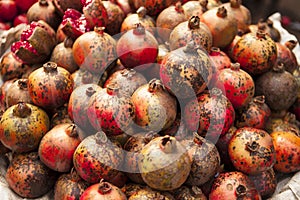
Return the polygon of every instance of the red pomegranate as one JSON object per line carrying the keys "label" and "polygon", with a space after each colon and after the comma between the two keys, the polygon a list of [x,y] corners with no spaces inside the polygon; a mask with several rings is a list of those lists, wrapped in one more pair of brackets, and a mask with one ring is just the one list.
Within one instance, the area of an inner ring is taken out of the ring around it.
{"label": "red pomegranate", "polygon": [[11,21],[16,17],[18,13],[17,6],[16,2],[13,0],[1,0],[0,3],[0,19],[7,22],[10,21]]}
{"label": "red pomegranate", "polygon": [[107,12],[108,18],[106,28],[107,33],[111,35],[114,35],[119,33],[123,21],[125,17],[125,15],[123,11],[117,3],[117,1],[115,0],[111,0],[107,1],[102,1],[103,5],[105,8]]}
{"label": "red pomegranate", "polygon": [[14,0],[16,3],[18,9],[20,13],[26,13],[31,6],[39,0],[25,0],[27,1],[21,0]]}
{"label": "red pomegranate", "polygon": [[122,64],[127,68],[133,68],[138,67],[144,69],[148,68],[151,64],[155,62],[158,54],[158,43],[154,36],[149,32],[145,28],[141,23],[137,23],[135,29],[129,30],[123,34],[117,42],[116,48],[117,54]]}
{"label": "red pomegranate", "polygon": [[229,142],[228,149],[229,155],[233,165],[238,170],[247,174],[255,175],[260,173],[273,167],[276,161],[276,154],[272,138],[269,133],[261,129],[254,128],[250,127],[242,127],[237,130]]}
{"label": "red pomegranate", "polygon": [[235,119],[235,111],[231,103],[227,97],[221,93],[223,92],[216,88],[212,88],[214,89],[202,93],[197,96],[197,99],[193,99],[187,103],[184,109],[184,113],[183,118],[187,127],[191,131],[195,131],[199,133],[199,135],[207,138],[211,141],[217,141],[220,136],[226,134],[230,127],[232,126]]}
{"label": "red pomegranate", "polygon": [[209,197],[210,200],[217,200],[221,199],[226,200],[237,200],[243,198],[241,199],[254,200],[261,200],[261,197],[257,189],[256,189],[254,184],[249,177],[241,172],[235,171],[231,171],[233,172],[226,172],[220,173],[220,175],[214,180]]}
{"label": "red pomegranate", "polygon": [[69,172],[73,165],[73,155],[75,150],[81,141],[78,132],[77,128],[75,124],[67,123],[63,123],[65,124],[56,125],[45,134],[41,140],[39,145],[38,152],[41,161],[48,167],[53,170],[60,172]]}
{"label": "red pomegranate", "polygon": [[240,69],[240,64],[238,63],[232,63],[231,67],[221,70],[218,77],[216,82],[216,86],[221,89],[226,96],[230,101],[235,109],[238,109],[245,106],[250,102],[254,95],[255,91],[255,86],[254,81],[250,75],[246,72],[244,70]]}
{"label": "red pomegranate", "polygon": [[73,90],[74,81],[73,80],[70,73],[65,69],[61,67],[58,67],[56,63],[52,62],[47,62],[42,67],[37,69],[30,74],[28,78],[28,90],[31,97],[33,103],[46,109],[50,111],[61,106],[67,102]]}
{"label": "red pomegranate", "polygon": [[14,18],[13,22],[13,26],[15,27],[18,26],[18,25],[23,23],[25,24],[29,24],[29,22],[25,13],[23,13],[18,15]]}
{"label": "red pomegranate", "polygon": [[146,8],[147,8],[149,16],[157,16],[162,10],[166,8],[172,4],[176,3],[176,1],[174,0],[156,0],[152,1],[136,0],[131,0],[132,2],[133,7],[136,9],[140,8],[142,6]]}
{"label": "red pomegranate", "polygon": [[108,23],[108,16],[107,11],[101,0],[89,0],[82,3],[83,5],[82,11],[88,23],[88,26],[92,29],[95,27],[105,27]]}

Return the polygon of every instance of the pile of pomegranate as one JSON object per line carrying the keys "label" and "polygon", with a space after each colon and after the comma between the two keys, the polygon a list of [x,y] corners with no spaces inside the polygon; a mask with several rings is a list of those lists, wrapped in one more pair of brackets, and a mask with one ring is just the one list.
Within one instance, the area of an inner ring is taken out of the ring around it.
{"label": "pile of pomegranate", "polygon": [[54,200],[69,199],[91,200],[96,199],[133,200],[150,199],[186,200],[199,199],[266,199],[274,194],[280,174],[292,174],[300,171],[300,69],[293,50],[299,41],[292,40],[282,43],[279,32],[268,19],[262,19],[257,24],[252,23],[250,11],[238,0],[231,0],[225,3],[219,0],[155,0],[151,1],[137,0],[40,0],[36,1],[0,0],[0,22],[14,24],[18,14],[22,14],[27,25],[22,31],[19,38],[1,58],[0,71],[3,82],[0,91],[0,154],[4,157],[10,155],[5,178],[10,188],[22,198],[38,198],[54,190]]}

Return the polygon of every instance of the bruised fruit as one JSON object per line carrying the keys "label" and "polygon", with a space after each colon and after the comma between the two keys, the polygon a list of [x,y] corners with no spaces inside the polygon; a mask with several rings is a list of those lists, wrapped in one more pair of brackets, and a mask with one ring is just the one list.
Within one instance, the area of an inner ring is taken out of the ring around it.
{"label": "bruised fruit", "polygon": [[7,93],[5,97],[5,104],[7,107],[7,108],[16,104],[20,102],[28,103],[32,104],[32,101],[28,91],[28,79],[18,79],[8,88]]}

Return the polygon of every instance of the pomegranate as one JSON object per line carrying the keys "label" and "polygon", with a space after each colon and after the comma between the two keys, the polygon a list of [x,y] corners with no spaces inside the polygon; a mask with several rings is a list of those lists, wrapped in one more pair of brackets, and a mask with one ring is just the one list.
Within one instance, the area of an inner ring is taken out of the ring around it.
{"label": "pomegranate", "polygon": [[209,197],[210,200],[216,200],[220,199],[227,200],[236,200],[240,199],[255,200],[261,200],[261,197],[257,189],[256,189],[254,184],[249,177],[241,172],[235,171],[231,171],[233,172],[226,172],[220,173],[220,175],[214,180]]}
{"label": "pomegranate", "polygon": [[242,127],[237,130],[229,142],[228,149],[229,155],[231,160],[233,164],[236,169],[243,172],[247,174],[255,175],[271,168],[272,168],[276,161],[276,154],[271,136],[264,130],[250,127]]}
{"label": "pomegranate", "polygon": [[18,26],[18,25],[23,23],[25,24],[29,24],[29,22],[25,13],[23,13],[18,15],[14,18],[13,22],[13,26],[15,27]]}
{"label": "pomegranate", "polygon": [[208,0],[192,0],[190,1],[186,1],[188,2],[184,3],[182,7],[184,11],[186,18],[186,19],[190,19],[192,16],[196,16],[201,17],[202,14],[208,10],[207,6],[208,4]]}
{"label": "pomegranate", "polygon": [[122,9],[125,15],[126,16],[131,13],[132,13],[133,8],[131,6],[129,0],[117,0],[117,2],[116,2],[118,6]]}
{"label": "pomegranate", "polygon": [[232,63],[230,68],[228,68],[221,70],[217,79],[216,83],[216,87],[217,87],[223,90],[223,92],[230,101],[235,109],[238,109],[243,107],[247,105],[251,100],[254,96],[255,92],[255,85],[254,81],[250,75],[246,72],[244,70],[240,69],[240,64],[238,63]]}
{"label": "pomegranate", "polygon": [[34,21],[42,20],[46,22],[48,24],[55,30],[57,29],[62,19],[57,12],[52,0],[38,0],[38,2],[34,3],[28,10],[26,15],[29,22],[30,23]]}
{"label": "pomegranate", "polygon": [[187,179],[191,169],[191,161],[186,150],[184,146],[173,137],[167,135],[162,137],[157,137],[153,139],[141,150],[138,165],[143,179],[147,185],[154,189],[165,191],[173,190],[179,188]]}
{"label": "pomegranate", "polygon": [[68,101],[71,94],[73,90],[73,86],[74,82],[72,78],[70,73],[65,69],[61,67],[58,67],[56,63],[52,62],[47,62],[42,67],[37,69],[30,74],[28,78],[28,90],[32,100],[34,104],[42,107],[50,111],[61,106]]}
{"label": "pomegranate", "polygon": [[17,79],[12,79],[7,81],[6,81],[1,85],[0,90],[0,106],[1,112],[0,110],[1,116],[2,117],[3,112],[7,109],[6,102],[6,98],[7,92],[9,88]]}
{"label": "pomegranate", "polygon": [[52,51],[56,44],[56,40],[55,31],[45,22],[40,20],[38,21],[33,21],[22,31],[20,41],[14,42],[11,46],[11,51],[20,59],[25,63],[32,64],[41,63],[49,59]]}
{"label": "pomegranate", "polygon": [[300,122],[296,120],[296,116],[293,114],[289,112],[286,112],[284,116],[274,116],[274,112],[272,112],[270,117],[266,124],[265,129],[270,133],[274,132],[279,131],[291,132],[297,135],[300,135],[299,123]]}
{"label": "pomegranate", "polygon": [[74,89],[82,85],[87,84],[98,84],[99,80],[99,76],[94,74],[93,74],[87,70],[78,68],[80,69],[77,70],[71,75],[74,81]]}
{"label": "pomegranate", "polygon": [[[271,110],[279,111],[282,110],[286,110],[290,108],[296,100],[298,91],[298,87],[299,87],[295,78],[292,74],[284,70],[284,65],[282,64],[280,65],[275,65],[272,70],[268,71],[257,78],[255,82],[256,88],[256,92],[255,90],[256,95],[264,95],[266,99],[266,103],[267,103]],[[276,88],[276,90],[273,89]]]}
{"label": "pomegranate", "polygon": [[121,27],[120,32],[123,33],[128,31],[129,30],[136,28],[136,24],[139,23],[141,23],[145,28],[148,31],[154,35],[156,34],[156,23],[154,19],[148,15],[147,14],[147,10],[146,8],[142,6],[143,7],[138,8],[136,12],[137,13],[133,13],[126,16],[121,25]]}
{"label": "pomegranate", "polygon": [[54,200],[72,200],[79,199],[83,192],[91,185],[85,181],[78,175],[77,171],[73,168],[72,168],[71,172],[66,174],[61,174],[57,180],[54,187]]}
{"label": "pomegranate", "polygon": [[118,87],[114,84],[109,84],[105,89],[97,91],[94,95],[90,97],[87,109],[87,114],[90,122],[95,129],[99,131],[102,130],[108,135],[117,135],[121,134],[126,131],[133,122],[135,115],[135,108],[133,103],[130,98],[131,97],[125,96],[120,96]]}
{"label": "pomegranate", "polygon": [[208,0],[207,8],[210,9],[214,8],[215,7],[221,6],[222,2],[221,0]]}
{"label": "pomegranate", "polygon": [[70,8],[73,9],[80,11],[82,11],[83,7],[83,2],[85,1],[77,0],[53,0],[53,2],[57,8],[59,7],[62,12],[63,12]]}
{"label": "pomegranate", "polygon": [[2,143],[8,148],[15,152],[19,153],[32,151],[38,148],[40,141],[45,134],[49,129],[50,123],[48,115],[40,108],[30,104],[20,102],[10,107],[4,112],[0,122],[0,138]]}
{"label": "pomegranate", "polygon": [[187,186],[181,186],[181,187],[177,189],[174,191],[174,195],[175,199],[188,200],[207,200],[207,198],[200,188],[196,186],[189,187]]}
{"label": "pomegranate", "polygon": [[128,198],[132,195],[136,193],[140,190],[144,189],[148,189],[149,187],[145,185],[138,184],[131,182],[127,182],[121,189],[122,191],[126,196]]}
{"label": "pomegranate", "polygon": [[[199,45],[209,52],[212,46],[212,44],[213,40],[212,35],[207,25],[200,21],[200,18],[197,16],[192,16],[188,21],[182,22],[179,24],[171,31],[169,39],[169,46],[170,50],[174,50],[181,47],[186,46],[188,42],[193,41],[194,41],[196,45]],[[191,2],[193,1],[188,1]]]}
{"label": "pomegranate", "polygon": [[156,79],[151,79],[149,83],[141,86],[135,91],[131,97],[132,102],[136,113],[135,119],[135,123],[144,129],[150,131],[159,131],[164,130],[170,127],[174,122],[176,118],[177,108],[177,103],[176,98],[169,93],[165,88],[160,80]]}
{"label": "pomegranate", "polygon": [[106,27],[106,30],[108,34],[113,35],[118,34],[120,31],[121,26],[124,19],[125,19],[125,15],[122,9],[117,4],[116,0],[110,0],[106,1],[102,1],[103,5],[107,11],[108,19]]}
{"label": "pomegranate", "polygon": [[66,37],[64,41],[56,45],[52,52],[50,59],[50,61],[55,63],[59,66],[64,68],[71,73],[75,72],[75,71],[79,68],[74,59],[72,46],[74,41],[70,37]]}
{"label": "pomegranate", "polygon": [[79,138],[78,131],[75,124],[67,123],[63,123],[65,124],[56,125],[44,135],[40,142],[38,150],[39,156],[41,161],[48,167],[53,170],[60,172],[69,172],[73,166],[73,162],[72,158],[75,150],[81,141]]}
{"label": "pomegranate", "polygon": [[72,47],[74,59],[78,66],[82,69],[86,69],[92,73],[99,75],[102,75],[105,70],[111,66],[115,65],[117,57],[116,46],[116,42],[114,38],[108,34],[104,32],[104,27],[95,27],[93,31],[86,32],[76,39]]}
{"label": "pomegranate", "polygon": [[258,191],[262,197],[263,198],[267,198],[271,197],[274,193],[276,189],[277,185],[277,181],[275,173],[273,168],[269,168],[271,169],[264,171],[261,173],[257,175],[250,175],[249,177],[253,182]]}
{"label": "pomegranate", "polygon": [[249,104],[248,104],[244,107],[237,113],[236,126],[237,128],[246,127],[244,126],[252,127],[260,129],[264,129],[267,122],[271,114],[271,110],[265,102],[265,96],[261,95],[263,96],[257,96],[252,99]]}
{"label": "pomegranate", "polygon": [[88,200],[92,199],[103,200],[111,199],[118,200],[127,200],[127,198],[125,194],[123,193],[121,189],[114,185],[108,182],[105,182],[103,179],[99,182],[101,183],[94,184],[88,187],[83,193],[80,197],[80,200]]}
{"label": "pomegranate", "polygon": [[129,179],[135,183],[141,184],[145,184],[140,173],[138,166],[138,160],[140,151],[142,150],[145,145],[149,143],[152,139],[159,136],[159,135],[154,132],[150,131],[151,132],[143,133],[145,132],[135,134],[128,139],[124,145],[124,150],[126,150],[125,158],[124,162],[125,168],[127,173],[126,174],[129,178]]}
{"label": "pomegranate", "polygon": [[185,183],[187,185],[194,186],[198,186],[202,185],[210,180],[214,178],[215,175],[219,172],[220,164],[220,156],[217,149],[213,143],[208,140],[207,140],[200,136],[196,133],[194,133],[194,138],[190,140],[183,140],[181,143],[185,145],[188,152],[189,156],[192,161],[192,164],[190,173]]}
{"label": "pomegranate", "polygon": [[194,97],[204,91],[210,81],[212,77],[212,64],[207,53],[198,46],[193,43],[195,42],[189,42],[186,47],[182,47],[172,51],[164,57],[160,67],[160,77],[164,85],[168,89],[178,98],[184,99]]}
{"label": "pomegranate", "polygon": [[293,51],[293,50],[296,46],[298,42],[295,40],[290,40],[282,44],[276,41],[277,53],[277,63],[283,63],[285,70],[291,73],[293,73],[298,67],[298,65],[296,57]]}
{"label": "pomegranate", "polygon": [[101,0],[88,0],[83,3],[83,6],[82,11],[88,23],[88,26],[93,29],[95,27],[105,27],[108,23],[108,16],[107,11]]}
{"label": "pomegranate", "polygon": [[177,2],[174,0],[156,0],[152,1],[136,0],[132,0],[132,4],[135,9],[137,9],[141,7],[142,6],[146,8],[147,8],[149,16],[156,16],[160,13],[166,8]]}
{"label": "pomegranate", "polygon": [[275,131],[270,134],[273,140],[274,147],[276,152],[276,162],[274,166],[274,168],[277,172],[286,173],[290,173],[299,171],[300,165],[300,137],[291,132],[285,131]]}
{"label": "pomegranate", "polygon": [[[52,128],[57,125],[64,123],[73,123],[73,122],[70,118],[68,114],[67,105],[68,104],[64,104],[64,105],[54,110],[54,111],[51,117],[50,122],[51,126],[49,127]],[[80,133],[83,131],[79,131]],[[79,127],[76,128],[79,129]]]}
{"label": "pomegranate", "polygon": [[143,188],[137,191],[131,195],[129,196],[128,200],[132,200],[149,199],[159,199],[170,200],[174,200],[174,198],[170,193],[164,192],[159,191],[151,189],[152,188],[146,187],[148,188]]}
{"label": "pomegranate", "polygon": [[[99,86],[95,84],[85,84],[79,86],[75,89],[73,91],[71,94],[68,104],[68,113],[70,117],[74,122],[78,126],[83,129],[84,133],[88,135],[94,134],[96,132],[91,124],[90,124],[87,113],[88,104],[91,97],[94,94],[98,91],[102,90],[103,89]],[[81,139],[85,139],[83,138],[81,137]]]}
{"label": "pomegranate", "polygon": [[31,153],[19,154],[15,155],[7,169],[6,173],[5,178],[10,188],[15,192],[21,197],[26,198],[36,198],[41,196],[45,194],[51,190],[55,184],[57,177],[57,173],[44,165],[39,158],[37,152],[29,152]]}
{"label": "pomegranate", "polygon": [[230,2],[226,3],[223,4],[223,5],[227,10],[230,15],[237,20],[238,28],[239,29],[243,32],[249,32],[249,25],[251,25],[252,19],[251,14],[249,9],[243,5],[242,4],[242,0],[230,0]]}
{"label": "pomegranate", "polygon": [[21,78],[21,76],[25,73],[28,68],[30,68],[29,66],[23,63],[10,51],[9,51],[2,56],[0,63],[1,73],[1,77],[3,81],[11,80],[12,79],[17,78]]}
{"label": "pomegranate", "polygon": [[151,64],[155,62],[158,54],[158,43],[154,36],[149,32],[145,28],[141,23],[137,23],[135,29],[129,30],[123,34],[117,42],[116,50],[119,58],[122,64],[127,68],[142,67],[142,69],[148,68]]}
{"label": "pomegranate", "polygon": [[172,5],[166,8],[160,12],[156,19],[156,23],[157,31],[158,36],[165,42],[169,41],[169,37],[171,32],[176,26],[182,22],[186,21],[187,19],[184,13],[181,2],[179,1],[174,5]]}
{"label": "pomegranate", "polygon": [[59,24],[60,29],[64,35],[66,35],[72,38],[72,39],[76,39],[84,33],[88,32],[92,30],[93,30],[89,25],[87,20],[85,16],[80,12],[75,9],[69,8],[64,12],[63,19],[60,25]]}
{"label": "pomegranate", "polygon": [[259,19],[258,23],[256,24],[251,24],[249,27],[250,31],[255,33],[258,30],[260,30],[264,32],[271,37],[274,42],[280,42],[281,38],[281,35],[277,28],[276,29],[273,25],[273,21],[269,19],[263,20],[265,19]]}
{"label": "pomegranate", "polygon": [[124,153],[119,144],[110,141],[107,137],[104,132],[98,132],[95,134],[89,136],[82,140],[75,150],[73,157],[73,162],[74,166],[80,177],[92,184],[99,182],[103,178],[116,186],[121,187],[125,184],[126,180],[118,180],[114,179],[119,175],[119,170],[122,166],[124,158]]}
{"label": "pomegranate", "polygon": [[27,1],[21,0],[14,0],[16,3],[18,9],[20,13],[26,13],[31,6],[39,0],[25,0]]}
{"label": "pomegranate", "polygon": [[209,28],[212,34],[213,38],[213,46],[221,48],[224,48],[232,42],[238,31],[238,25],[236,20],[232,17],[224,6],[220,6],[209,10],[202,14],[201,19],[202,22],[206,24]]}
{"label": "pomegranate", "polygon": [[32,101],[28,91],[28,79],[19,79],[15,81],[14,82],[9,88],[8,87],[7,93],[5,96],[5,104],[7,107],[7,108],[21,102],[32,104]]}
{"label": "pomegranate", "polygon": [[247,72],[252,75],[259,75],[264,73],[268,71],[275,65],[277,58],[277,52],[276,43],[264,32],[259,30],[255,33],[251,32],[243,35],[237,42],[234,46],[232,51],[233,61],[240,63],[241,68]]}
{"label": "pomegranate", "polygon": [[11,21],[16,17],[18,13],[17,6],[16,2],[13,0],[1,0],[0,3],[0,19],[6,21],[6,22]]}
{"label": "pomegranate", "polygon": [[148,83],[145,77],[140,73],[133,69],[122,69],[124,70],[119,70],[115,72],[111,75],[109,77],[105,82],[104,87],[111,84],[116,84],[119,89],[119,92],[121,96],[132,96],[132,95],[135,91],[137,89],[141,86]]}
{"label": "pomegranate", "polygon": [[66,35],[63,31],[62,28],[63,28],[63,24],[61,22],[56,31],[56,37],[57,43],[60,43],[64,41],[67,36]]}
{"label": "pomegranate", "polygon": [[217,141],[220,136],[226,133],[233,124],[235,117],[235,111],[230,101],[226,96],[222,94],[222,91],[214,87],[211,91],[205,92],[198,95],[197,99],[193,99],[188,102],[184,109],[184,117],[185,123],[188,129],[192,131],[196,131],[202,136],[207,138],[212,141]]}

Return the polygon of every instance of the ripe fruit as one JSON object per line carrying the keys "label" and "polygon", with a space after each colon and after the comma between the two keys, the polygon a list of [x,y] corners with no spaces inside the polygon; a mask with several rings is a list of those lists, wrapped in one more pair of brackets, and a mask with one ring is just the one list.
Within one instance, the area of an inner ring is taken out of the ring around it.
{"label": "ripe fruit", "polygon": [[16,2],[13,0],[1,0],[0,3],[0,19],[6,21],[11,21],[16,17],[18,13],[17,6]]}

